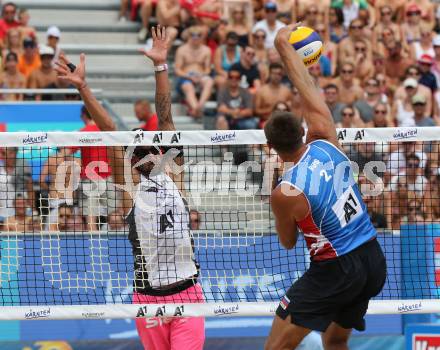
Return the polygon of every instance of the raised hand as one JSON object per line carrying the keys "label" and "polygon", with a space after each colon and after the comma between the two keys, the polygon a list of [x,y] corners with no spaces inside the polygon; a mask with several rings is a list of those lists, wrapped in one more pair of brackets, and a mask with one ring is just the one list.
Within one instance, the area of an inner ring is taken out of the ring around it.
{"label": "raised hand", "polygon": [[296,30],[297,28],[301,26],[301,22],[293,24],[291,24],[284,27],[279,30],[275,38],[275,44],[276,46],[283,43],[288,43],[289,37],[290,39],[291,32]]}
{"label": "raised hand", "polygon": [[85,78],[86,73],[85,72],[85,55],[83,54],[80,55],[80,62],[72,73],[68,66],[70,62],[67,57],[63,54],[61,54],[55,68],[59,79],[66,81],[74,85],[77,89],[81,89],[87,85]]}
{"label": "raised hand", "polygon": [[167,35],[167,31],[165,27],[158,25],[157,27],[153,27],[151,31],[153,43],[153,47],[149,50],[143,51],[144,55],[153,61],[154,65],[166,64],[169,46],[169,39]]}

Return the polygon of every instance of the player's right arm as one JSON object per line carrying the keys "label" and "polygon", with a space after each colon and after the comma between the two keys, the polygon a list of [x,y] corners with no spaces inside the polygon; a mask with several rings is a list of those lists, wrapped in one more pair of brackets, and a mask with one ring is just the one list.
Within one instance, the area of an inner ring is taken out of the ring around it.
{"label": "player's right arm", "polygon": [[307,143],[319,139],[324,139],[339,147],[335,125],[331,113],[319,91],[309,74],[301,58],[288,40],[292,31],[293,31],[299,26],[295,24],[284,27],[278,31],[275,41],[275,45],[281,57],[289,78],[298,90],[300,95],[304,113],[304,117],[306,121],[308,129],[307,134]]}
{"label": "player's right arm", "polygon": [[[80,54],[80,62],[74,71],[72,72],[69,67],[70,62],[66,56],[62,54],[56,68],[59,78],[69,82],[76,87],[80,94],[86,108],[101,131],[116,131],[116,125],[105,109],[93,94],[86,81],[85,66],[85,54]],[[139,181],[138,175],[132,168],[129,160],[125,158],[125,153],[123,147],[108,147],[107,150],[108,159],[112,168],[112,176],[115,183],[124,186],[122,208],[126,215],[132,209],[134,190],[135,186]]]}

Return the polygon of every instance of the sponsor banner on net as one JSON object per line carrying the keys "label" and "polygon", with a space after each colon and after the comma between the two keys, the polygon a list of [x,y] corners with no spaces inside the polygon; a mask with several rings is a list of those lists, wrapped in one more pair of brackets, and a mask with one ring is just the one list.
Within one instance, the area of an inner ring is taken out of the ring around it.
{"label": "sponsor banner on net", "polygon": [[218,305],[214,306],[213,310],[214,316],[220,316],[234,314],[238,314],[239,312],[239,304],[234,304],[236,305]]}
{"label": "sponsor banner on net", "polygon": [[22,144],[24,145],[28,145],[43,144],[47,142],[48,138],[48,133],[34,133],[31,135],[29,134],[22,139]]}
{"label": "sponsor banner on net", "polygon": [[49,307],[47,308],[34,308],[36,309],[31,308],[24,314],[24,318],[28,320],[36,319],[49,318],[51,317],[51,308]]}
{"label": "sponsor banner on net", "polygon": [[417,302],[405,303],[401,303],[401,304],[397,306],[397,309],[398,313],[407,313],[411,312],[418,311],[422,310],[422,301],[415,301]]}
{"label": "sponsor banner on net", "polygon": [[100,319],[104,318],[105,314],[105,312],[83,312],[82,314],[83,318],[90,319]]}
{"label": "sponsor banner on net", "polygon": [[80,143],[85,144],[94,144],[98,143],[103,142],[103,139],[100,137],[93,137],[87,136],[85,137],[81,137],[79,140]]}

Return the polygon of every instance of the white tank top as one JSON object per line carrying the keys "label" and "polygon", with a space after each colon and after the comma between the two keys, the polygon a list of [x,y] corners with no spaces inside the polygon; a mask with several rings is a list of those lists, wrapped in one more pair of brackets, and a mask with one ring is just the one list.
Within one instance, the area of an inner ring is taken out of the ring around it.
{"label": "white tank top", "polygon": [[412,110],[410,111],[405,110],[404,105],[401,100],[397,100],[397,118],[398,126],[403,127],[411,127],[415,126],[414,112]]}
{"label": "white tank top", "polygon": [[[192,277],[197,274],[189,225],[189,213],[184,201],[181,196],[179,190],[169,176],[162,174],[149,178],[142,177],[135,200],[135,204],[127,218],[130,228],[130,239],[135,257],[135,285],[136,289],[163,287]],[[145,284],[147,278],[149,286]]]}
{"label": "white tank top", "polygon": [[414,44],[416,60],[418,60],[420,59],[422,55],[426,54],[432,56],[430,57],[435,57],[435,53],[433,47],[431,47],[427,50],[424,50],[421,45],[420,42],[415,42],[412,44]]}

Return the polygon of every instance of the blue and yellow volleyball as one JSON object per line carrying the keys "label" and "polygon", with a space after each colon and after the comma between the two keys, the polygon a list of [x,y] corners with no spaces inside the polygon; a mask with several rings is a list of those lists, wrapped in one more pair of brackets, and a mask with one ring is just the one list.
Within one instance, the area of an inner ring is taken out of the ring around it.
{"label": "blue and yellow volleyball", "polygon": [[289,43],[292,44],[295,49],[302,59],[306,67],[312,66],[314,64],[318,62],[323,50],[323,44],[321,39],[317,32],[312,29],[308,27],[299,27],[292,32],[289,38]]}

